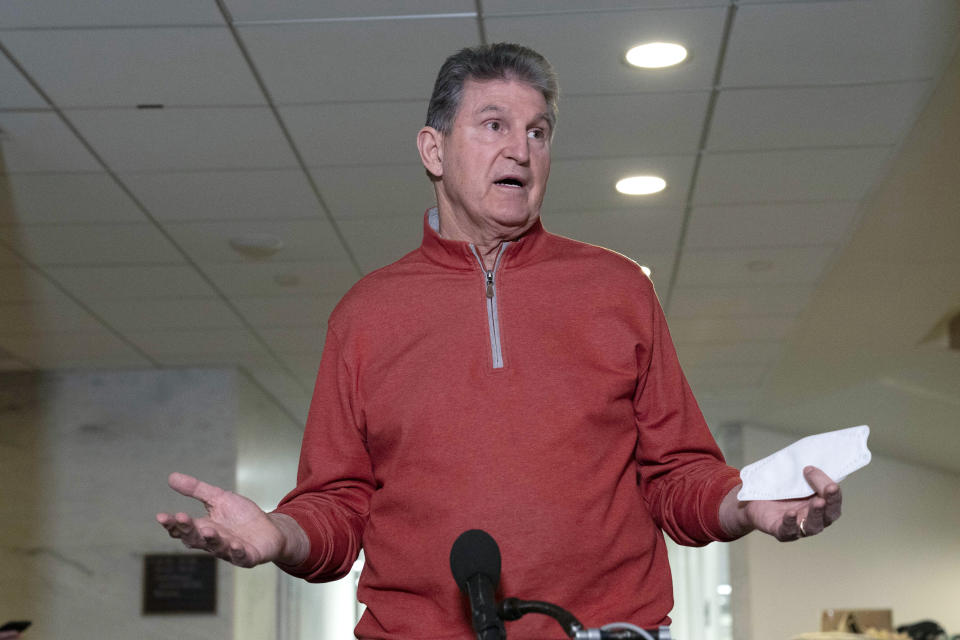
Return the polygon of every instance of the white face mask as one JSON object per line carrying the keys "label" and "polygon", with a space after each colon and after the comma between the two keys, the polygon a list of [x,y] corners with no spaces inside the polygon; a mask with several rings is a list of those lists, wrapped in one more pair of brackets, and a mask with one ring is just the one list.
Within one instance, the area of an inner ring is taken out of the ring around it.
{"label": "white face mask", "polygon": [[815,493],[803,476],[803,469],[807,466],[814,466],[820,469],[834,481],[838,483],[850,474],[868,464],[872,457],[866,445],[870,426],[862,425],[806,437],[766,457],[743,468],[740,473],[743,485],[737,496],[740,501],[790,499],[807,497]]}

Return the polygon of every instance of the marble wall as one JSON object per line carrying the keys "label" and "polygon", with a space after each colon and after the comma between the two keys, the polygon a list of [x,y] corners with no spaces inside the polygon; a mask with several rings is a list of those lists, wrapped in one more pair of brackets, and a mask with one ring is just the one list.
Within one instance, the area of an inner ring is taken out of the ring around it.
{"label": "marble wall", "polygon": [[195,505],[166,488],[166,476],[173,469],[195,474],[230,488],[234,485],[237,453],[237,373],[226,370],[153,370],[116,372],[0,373],[0,619],[31,619],[34,624],[27,637],[84,640],[115,638],[207,640],[232,637],[234,602],[233,568],[219,563],[217,615],[141,616],[143,554],[179,552],[184,548],[168,538],[153,518],[157,510],[197,510]]}

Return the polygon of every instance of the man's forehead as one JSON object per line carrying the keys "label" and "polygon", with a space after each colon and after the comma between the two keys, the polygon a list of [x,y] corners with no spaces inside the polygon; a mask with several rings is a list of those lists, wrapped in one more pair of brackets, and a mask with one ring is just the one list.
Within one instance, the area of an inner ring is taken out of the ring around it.
{"label": "man's forehead", "polygon": [[493,79],[489,80],[476,80],[468,78],[464,83],[464,99],[460,104],[474,114],[491,113],[506,113],[521,110],[532,104],[537,117],[547,118],[546,102],[541,92],[535,87],[522,81]]}

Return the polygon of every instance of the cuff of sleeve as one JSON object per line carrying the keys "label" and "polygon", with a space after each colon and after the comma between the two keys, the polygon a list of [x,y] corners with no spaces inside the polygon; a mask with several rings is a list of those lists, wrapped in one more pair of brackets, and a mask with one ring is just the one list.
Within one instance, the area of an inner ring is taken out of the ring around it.
{"label": "cuff of sleeve", "polygon": [[728,542],[738,538],[727,534],[721,525],[719,513],[720,506],[723,500],[729,492],[742,482],[740,478],[739,470],[728,466],[725,471],[716,478],[707,492],[704,503],[706,507],[704,512],[703,527],[714,541]]}
{"label": "cuff of sleeve", "polygon": [[285,572],[298,578],[309,579],[323,563],[324,559],[323,555],[324,547],[322,535],[314,525],[312,518],[304,511],[288,505],[282,505],[274,510],[274,513],[279,513],[293,518],[306,534],[309,542],[309,551],[305,560],[297,565],[288,565],[280,563],[274,563]]}

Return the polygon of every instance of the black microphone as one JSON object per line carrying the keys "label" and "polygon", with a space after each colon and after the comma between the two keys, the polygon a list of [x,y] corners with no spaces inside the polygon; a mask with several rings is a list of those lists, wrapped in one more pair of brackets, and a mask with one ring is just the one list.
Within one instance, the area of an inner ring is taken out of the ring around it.
{"label": "black microphone", "polygon": [[506,636],[504,625],[498,616],[496,603],[494,594],[500,578],[501,558],[498,546],[492,537],[484,531],[476,529],[463,532],[453,544],[450,555],[450,565],[453,576],[458,586],[467,596],[470,603],[472,616],[472,625],[478,640],[504,640]]}

